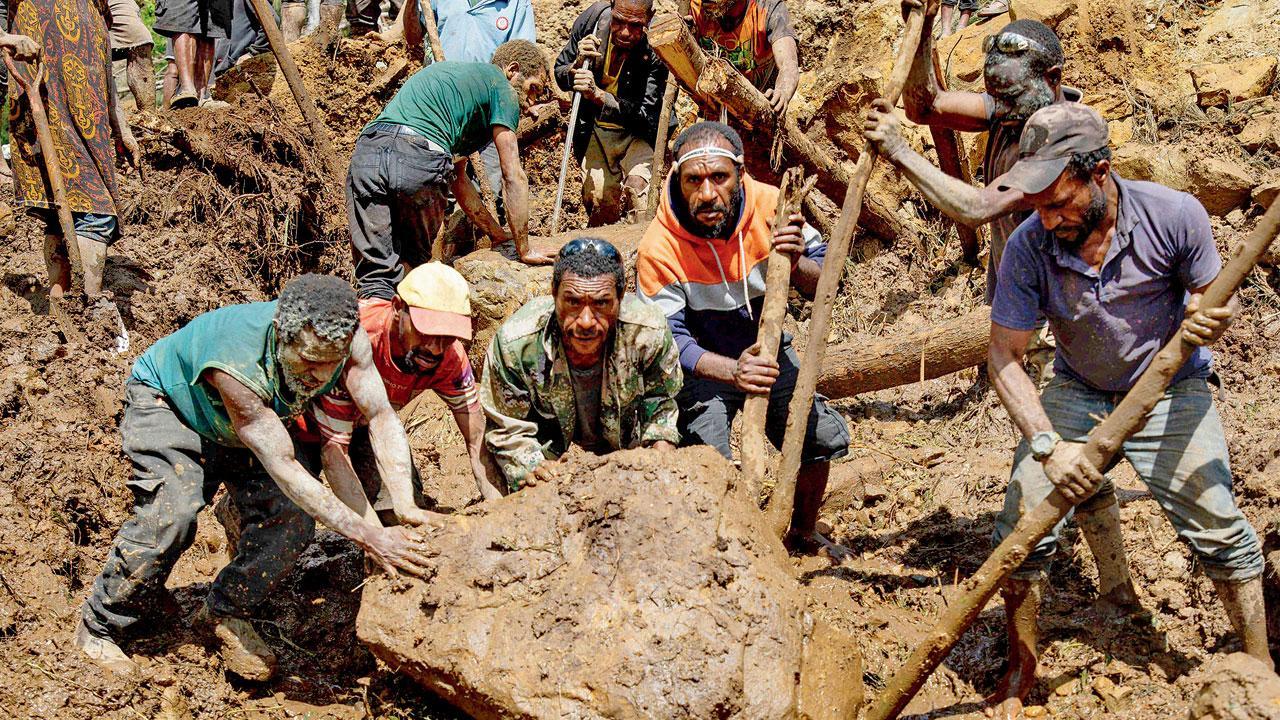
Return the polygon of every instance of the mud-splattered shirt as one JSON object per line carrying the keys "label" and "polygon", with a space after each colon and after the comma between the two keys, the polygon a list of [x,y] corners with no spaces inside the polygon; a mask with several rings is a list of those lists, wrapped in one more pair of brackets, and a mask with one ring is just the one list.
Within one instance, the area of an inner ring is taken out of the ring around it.
{"label": "mud-splattered shirt", "polygon": [[[1014,330],[1034,330],[1041,316],[1046,317],[1057,340],[1056,372],[1108,393],[1129,391],[1162,347],[1180,329],[1189,292],[1210,283],[1222,269],[1208,214],[1195,197],[1154,183],[1124,180],[1113,174],[1120,194],[1113,241],[1097,271],[1043,228],[1038,214],[1031,215],[1008,240],[992,310],[992,322]],[[1171,384],[1190,377],[1208,378],[1212,359],[1207,348],[1199,347],[1174,377]]]}
{"label": "mud-splattered shirt", "polygon": [[702,0],[692,0],[689,8],[694,21],[694,31],[702,48],[710,53],[722,55],[758,88],[765,90],[772,88],[778,72],[772,44],[779,39],[796,35],[789,12],[784,0],[748,0],[742,21],[732,28],[724,28],[718,20],[705,13]]}
{"label": "mud-splattered shirt", "polygon": [[[512,491],[520,489],[526,476],[545,460],[560,457],[577,433],[577,412],[573,384],[555,320],[553,299],[548,295],[531,300],[501,325],[488,348],[479,399],[489,421],[485,438]],[[666,320],[659,310],[630,295],[623,297],[618,319],[607,344],[599,406],[599,425],[603,443],[614,449],[634,448],[659,441],[678,442],[676,397],[683,383],[678,353]]]}

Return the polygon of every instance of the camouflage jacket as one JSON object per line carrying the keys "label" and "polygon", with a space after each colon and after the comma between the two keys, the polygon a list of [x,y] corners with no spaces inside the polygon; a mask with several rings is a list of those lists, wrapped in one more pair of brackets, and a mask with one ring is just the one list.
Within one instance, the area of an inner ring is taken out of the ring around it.
{"label": "camouflage jacket", "polygon": [[[555,319],[553,297],[545,296],[532,299],[502,324],[488,347],[479,396],[488,420],[486,441],[513,492],[523,485],[525,477],[545,460],[557,458],[564,453],[575,434],[577,413],[569,367],[563,352]],[[600,422],[604,440],[614,449],[634,448],[658,441],[678,442],[676,397],[683,384],[679,356],[665,317],[656,307],[648,305],[631,294],[622,300],[618,321],[607,344],[600,405]]]}

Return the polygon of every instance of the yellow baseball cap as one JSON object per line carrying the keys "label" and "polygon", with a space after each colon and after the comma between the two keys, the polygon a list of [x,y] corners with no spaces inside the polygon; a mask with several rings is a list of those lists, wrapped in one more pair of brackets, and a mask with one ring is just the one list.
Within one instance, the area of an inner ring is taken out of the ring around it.
{"label": "yellow baseball cap", "polygon": [[417,331],[424,334],[453,336],[468,341],[472,338],[471,309],[469,298],[469,284],[455,269],[436,261],[413,268],[397,286],[397,294],[408,305],[412,323]]}

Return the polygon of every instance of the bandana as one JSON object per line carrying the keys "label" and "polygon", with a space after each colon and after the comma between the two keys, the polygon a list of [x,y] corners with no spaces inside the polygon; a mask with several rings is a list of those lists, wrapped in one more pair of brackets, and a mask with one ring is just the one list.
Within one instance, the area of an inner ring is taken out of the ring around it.
{"label": "bandana", "polygon": [[688,160],[703,157],[725,157],[740,165],[744,164],[744,159],[742,155],[735,155],[731,151],[718,147],[701,147],[690,151],[681,156],[673,165],[673,170],[677,172],[682,163]]}

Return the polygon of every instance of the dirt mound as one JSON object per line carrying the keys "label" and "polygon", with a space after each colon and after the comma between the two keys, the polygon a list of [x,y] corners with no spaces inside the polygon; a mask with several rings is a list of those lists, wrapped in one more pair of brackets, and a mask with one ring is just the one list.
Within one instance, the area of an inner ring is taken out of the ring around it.
{"label": "dirt mound", "polygon": [[813,617],[780,543],[764,529],[763,516],[736,486],[737,471],[709,447],[678,450],[677,455],[641,450],[618,452],[604,459],[577,450],[556,465],[557,483],[538,486],[484,505],[429,531],[433,558],[429,582],[377,577],[367,583],[356,630],[376,655],[476,717],[772,718],[796,715],[818,718],[849,717],[862,699],[857,644]]}
{"label": "dirt mound", "polygon": [[1235,653],[1226,658],[1210,675],[1194,701],[1189,716],[1190,720],[1269,720],[1280,717],[1280,677],[1258,660],[1243,653]]}

